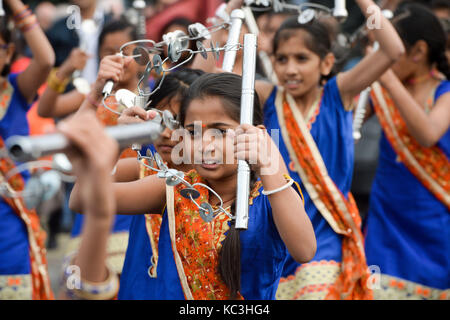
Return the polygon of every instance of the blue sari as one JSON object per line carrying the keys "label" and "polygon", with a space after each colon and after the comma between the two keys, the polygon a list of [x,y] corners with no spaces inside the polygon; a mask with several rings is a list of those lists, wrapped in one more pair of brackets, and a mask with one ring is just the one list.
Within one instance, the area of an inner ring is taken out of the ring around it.
{"label": "blue sari", "polygon": [[[317,242],[317,253],[311,262],[302,266],[289,256],[283,271],[283,280],[277,295],[277,299],[321,299],[325,297],[327,287],[334,282],[339,273],[339,265],[342,258],[342,236],[335,232],[316,207],[302,182],[301,178],[296,170],[283,137],[280,133],[278,147],[292,178],[301,185],[305,198],[305,209],[313,225]],[[323,93],[317,116],[311,119],[310,133],[319,151],[329,175],[332,180],[346,198],[350,191],[353,171],[354,157],[354,141],[352,135],[352,112],[346,111],[341,99],[336,76],[326,83],[323,89]],[[274,140],[277,141],[271,129],[276,133],[281,131],[276,105],[277,90],[276,86],[264,106],[264,124]]]}
{"label": "blue sari", "polygon": [[[120,284],[119,299],[130,299],[145,300],[149,299],[172,300],[184,300],[185,296],[175,260],[170,237],[168,213],[166,208],[163,214],[159,240],[157,274],[156,278],[149,276],[149,270],[152,266],[151,258],[152,251],[146,228],[144,215],[134,216],[130,231],[130,237]],[[279,235],[273,220],[270,203],[267,197],[261,194],[252,199],[254,203],[250,205],[248,230],[241,232],[241,293],[244,299],[270,300],[274,299],[278,284],[287,255],[287,250]]]}
{"label": "blue sari", "polygon": [[[381,299],[448,299],[450,295],[443,291],[450,289],[450,213],[446,206],[440,201],[418,180],[402,162],[398,161],[396,153],[383,132],[380,144],[380,157],[371,195],[369,212],[365,224],[365,247],[368,263],[378,268],[381,273],[381,280],[380,287],[374,291],[375,297]],[[437,145],[449,159],[450,155],[450,129],[440,140]],[[442,95],[450,92],[450,81],[443,81],[436,90],[433,99],[435,103]]]}
{"label": "blue sari", "polygon": [[[26,226],[22,220],[6,202],[0,196],[0,301],[3,297],[6,299],[31,299],[31,271],[28,234]],[[5,105],[3,100],[0,105],[1,110],[0,123],[0,134],[3,140],[15,135],[29,135],[29,128],[26,115],[32,104],[27,102],[20,92],[17,82],[17,78],[18,74],[10,74],[7,79],[7,84],[12,90],[10,97],[9,104]],[[21,174],[26,182],[29,177],[29,173],[25,172]]]}

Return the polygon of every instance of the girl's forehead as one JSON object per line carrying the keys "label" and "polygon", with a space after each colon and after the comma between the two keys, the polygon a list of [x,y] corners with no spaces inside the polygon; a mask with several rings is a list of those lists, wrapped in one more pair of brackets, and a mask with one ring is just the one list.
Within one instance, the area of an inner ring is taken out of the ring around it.
{"label": "girl's forehead", "polygon": [[196,121],[202,121],[206,123],[212,122],[213,123],[217,122],[235,124],[237,123],[227,112],[224,105],[219,97],[207,97],[200,99],[194,99],[189,105],[186,115],[185,120],[185,124],[191,124]]}
{"label": "girl's forehead", "polygon": [[286,30],[282,36],[281,34],[278,44],[277,52],[279,51],[294,50],[298,50],[311,51],[307,45],[307,41],[310,36],[306,31],[300,29],[296,30]]}

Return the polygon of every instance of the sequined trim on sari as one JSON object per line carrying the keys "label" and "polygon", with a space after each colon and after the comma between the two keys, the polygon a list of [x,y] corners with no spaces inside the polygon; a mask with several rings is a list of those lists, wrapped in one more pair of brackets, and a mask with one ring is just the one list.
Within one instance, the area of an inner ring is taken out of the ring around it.
{"label": "sequined trim on sari", "polygon": [[450,300],[450,289],[442,290],[426,286],[421,284],[395,277],[384,274],[380,274],[380,279],[379,288],[374,287],[374,298],[377,300]]}
{"label": "sequined trim on sari", "polygon": [[281,279],[276,295],[276,300],[321,300],[325,299],[331,286],[335,283],[340,272],[341,264],[334,261],[324,261],[314,261],[309,263],[303,264],[297,268],[294,275]]}
{"label": "sequined trim on sari", "polygon": [[30,273],[25,275],[0,275],[0,300],[32,300],[32,283]]}

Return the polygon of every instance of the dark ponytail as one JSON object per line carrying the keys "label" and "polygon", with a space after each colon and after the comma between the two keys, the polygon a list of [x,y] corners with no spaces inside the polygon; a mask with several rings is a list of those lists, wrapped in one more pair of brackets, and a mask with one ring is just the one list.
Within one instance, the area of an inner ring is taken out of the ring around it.
{"label": "dark ponytail", "polygon": [[[217,97],[221,99],[223,107],[228,115],[234,120],[239,122],[240,118],[241,85],[242,81],[242,77],[231,73],[221,73],[219,74],[205,74],[199,77],[189,88],[187,97],[182,103],[180,110],[180,123],[184,126],[187,111],[191,102],[195,99],[202,99],[208,97]],[[218,271],[222,279],[230,291],[230,299],[236,299],[241,287],[241,261],[240,257],[241,253],[240,231],[235,229],[235,221],[232,220],[228,231],[219,254]],[[258,97],[255,93],[254,105],[253,124],[258,125],[263,123],[261,108]],[[256,174],[252,170],[250,184],[252,189],[257,179]],[[231,207],[231,214],[234,215],[235,211],[235,202]]]}
{"label": "dark ponytail", "polygon": [[[222,244],[222,248],[219,255],[219,260],[218,271],[230,291],[230,299],[236,299],[241,287],[241,279],[240,275],[241,267],[240,251],[241,253],[240,231],[235,228],[235,220],[231,220],[230,224],[230,228],[225,239]],[[253,187],[257,180],[256,172],[251,171],[250,184]],[[235,215],[236,208],[236,204],[234,201],[230,209],[230,214]]]}

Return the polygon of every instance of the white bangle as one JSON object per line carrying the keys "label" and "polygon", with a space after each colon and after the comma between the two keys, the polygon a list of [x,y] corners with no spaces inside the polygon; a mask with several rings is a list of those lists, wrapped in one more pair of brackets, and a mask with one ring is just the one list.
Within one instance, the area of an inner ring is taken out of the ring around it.
{"label": "white bangle", "polygon": [[287,183],[284,185],[276,189],[268,191],[263,190],[262,193],[264,195],[268,196],[284,190],[291,186],[294,182],[293,178],[289,179]]}

